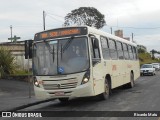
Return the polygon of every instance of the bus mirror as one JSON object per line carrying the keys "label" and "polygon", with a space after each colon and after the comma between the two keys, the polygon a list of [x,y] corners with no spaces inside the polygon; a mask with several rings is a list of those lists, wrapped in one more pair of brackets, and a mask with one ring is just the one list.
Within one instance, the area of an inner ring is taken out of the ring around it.
{"label": "bus mirror", "polygon": [[25,43],[25,59],[29,59],[27,58],[31,59],[32,57],[32,46],[33,40],[26,40]]}
{"label": "bus mirror", "polygon": [[95,39],[94,42],[94,49],[100,48],[99,47],[99,42],[97,38],[93,38]]}

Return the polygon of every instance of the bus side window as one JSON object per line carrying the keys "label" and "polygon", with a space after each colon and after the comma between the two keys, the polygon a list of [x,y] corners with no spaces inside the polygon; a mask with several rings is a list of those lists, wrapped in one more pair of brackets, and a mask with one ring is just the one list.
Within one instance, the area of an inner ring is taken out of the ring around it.
{"label": "bus side window", "polygon": [[91,45],[91,50],[92,58],[98,58],[99,60],[100,56],[100,53],[99,48],[95,48],[94,45],[94,40],[96,39],[92,38],[91,39],[91,43],[90,47]]}
{"label": "bus side window", "polygon": [[138,58],[138,54],[137,49],[138,48],[134,47],[133,48],[135,59],[136,61]]}
{"label": "bus side window", "polygon": [[116,42],[117,46],[118,58],[120,59],[124,59],[123,51],[122,44],[122,43],[118,41]]}
{"label": "bus side window", "polygon": [[133,55],[134,58],[132,59],[136,60],[136,53],[135,48],[136,47],[132,46],[133,54]]}
{"label": "bus side window", "polygon": [[115,40],[109,39],[109,44],[110,54],[112,59],[117,59],[118,58],[117,53],[116,44]]}
{"label": "bus side window", "polygon": [[133,56],[132,46],[130,45],[128,45],[129,51],[130,60],[133,60],[134,57]]}
{"label": "bus side window", "polygon": [[134,60],[134,53],[133,46],[131,46],[132,52],[132,60]]}
{"label": "bus side window", "polygon": [[107,38],[101,37],[101,42],[102,50],[103,58],[106,59],[110,59],[110,55],[109,51],[108,40]]}
{"label": "bus side window", "polygon": [[127,59],[125,60],[129,59],[128,46],[126,43],[123,43],[124,58]]}
{"label": "bus side window", "polygon": [[136,47],[136,50],[137,60],[139,60],[138,53],[138,49]]}

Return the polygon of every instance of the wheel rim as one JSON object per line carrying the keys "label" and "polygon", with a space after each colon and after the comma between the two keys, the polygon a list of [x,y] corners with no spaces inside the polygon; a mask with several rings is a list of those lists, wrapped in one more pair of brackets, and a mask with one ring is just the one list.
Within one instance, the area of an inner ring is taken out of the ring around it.
{"label": "wheel rim", "polygon": [[107,83],[105,85],[105,90],[104,94],[107,95],[109,95],[109,87]]}

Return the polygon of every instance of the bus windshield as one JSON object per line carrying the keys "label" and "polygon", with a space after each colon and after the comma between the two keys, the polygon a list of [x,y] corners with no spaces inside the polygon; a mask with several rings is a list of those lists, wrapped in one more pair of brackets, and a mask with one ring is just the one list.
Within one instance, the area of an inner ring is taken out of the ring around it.
{"label": "bus windshield", "polygon": [[88,52],[87,37],[83,37],[79,38],[69,38],[65,39],[51,40],[43,42],[40,42],[34,43],[33,48],[33,71],[34,75],[49,75],[66,74],[75,73],[87,70],[89,67],[89,57]]}

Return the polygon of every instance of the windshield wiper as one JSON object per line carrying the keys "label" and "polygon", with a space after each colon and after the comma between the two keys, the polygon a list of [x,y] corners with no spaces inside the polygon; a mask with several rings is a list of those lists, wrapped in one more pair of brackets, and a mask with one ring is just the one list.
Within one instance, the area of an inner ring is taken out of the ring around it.
{"label": "windshield wiper", "polygon": [[49,53],[52,54],[53,61],[54,63],[54,43],[53,46],[53,50],[51,47],[48,42],[44,41],[45,44],[48,49]]}
{"label": "windshield wiper", "polygon": [[62,43],[61,45],[61,61],[62,59]]}
{"label": "windshield wiper", "polygon": [[65,44],[62,49],[63,54],[65,50],[67,50],[71,43],[74,38],[74,36],[71,36],[71,37]]}

